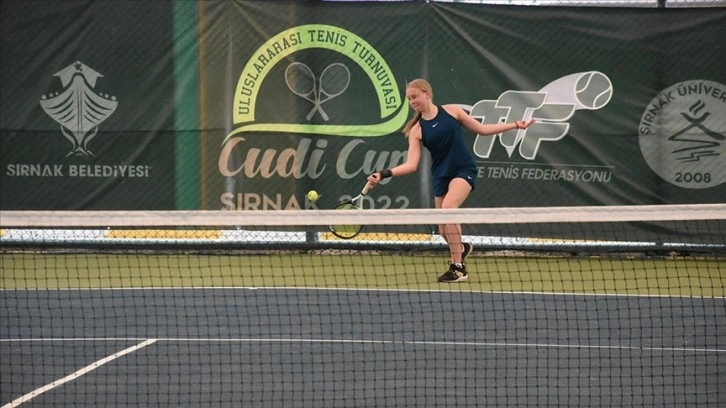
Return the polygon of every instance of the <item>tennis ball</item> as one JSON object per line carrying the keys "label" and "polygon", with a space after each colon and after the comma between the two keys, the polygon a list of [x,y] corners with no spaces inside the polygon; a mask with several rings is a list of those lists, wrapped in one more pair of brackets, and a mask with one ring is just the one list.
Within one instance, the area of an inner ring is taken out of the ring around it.
{"label": "tennis ball", "polygon": [[317,201],[319,197],[318,193],[314,190],[310,190],[307,194],[307,198],[312,202],[313,202]]}

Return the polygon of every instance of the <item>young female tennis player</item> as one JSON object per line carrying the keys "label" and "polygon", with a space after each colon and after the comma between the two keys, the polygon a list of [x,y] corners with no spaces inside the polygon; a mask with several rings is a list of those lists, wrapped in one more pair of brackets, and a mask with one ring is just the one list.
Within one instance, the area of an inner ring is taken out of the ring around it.
{"label": "young female tennis player", "polygon": [[[434,105],[433,100],[433,92],[429,83],[423,79],[416,79],[407,84],[406,97],[415,114],[403,129],[409,144],[406,162],[398,166],[380,171],[369,176],[368,180],[373,187],[380,181],[385,178],[413,173],[417,170],[421,154],[422,145],[431,153],[433,186],[436,208],[459,208],[473,189],[477,174],[477,166],[464,140],[462,133],[462,126],[472,132],[482,135],[492,135],[511,130],[528,128],[535,120],[496,124],[483,124],[472,117],[457,105]],[[441,282],[463,282],[469,278],[464,261],[473,249],[472,243],[462,243],[461,224],[441,224],[438,230],[450,247],[451,257],[448,270],[437,279]]]}

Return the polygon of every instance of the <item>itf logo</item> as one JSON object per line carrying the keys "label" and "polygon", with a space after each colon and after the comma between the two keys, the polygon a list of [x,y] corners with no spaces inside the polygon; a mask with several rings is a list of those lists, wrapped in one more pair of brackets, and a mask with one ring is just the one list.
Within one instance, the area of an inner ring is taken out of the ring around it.
{"label": "itf logo", "polygon": [[565,137],[569,129],[568,121],[576,110],[596,110],[606,106],[612,96],[613,89],[610,79],[600,72],[593,71],[572,74],[555,80],[538,91],[508,91],[501,94],[497,100],[481,100],[470,108],[470,115],[486,123],[494,124],[536,118],[537,122],[528,128],[511,130],[498,135],[487,136],[477,135],[473,148],[475,154],[482,158],[489,158],[497,137],[509,156],[518,148],[522,158],[534,161],[542,141],[557,141]]}
{"label": "itf logo", "polygon": [[115,96],[98,93],[94,90],[97,79],[103,76],[79,61],[78,61],[53,75],[60,78],[64,90],[41,96],[40,104],[44,111],[54,120],[60,124],[62,133],[72,144],[72,149],[65,157],[73,155],[88,157],[94,156],[88,147],[89,142],[97,135],[98,125],[107,119],[116,110],[118,103]]}

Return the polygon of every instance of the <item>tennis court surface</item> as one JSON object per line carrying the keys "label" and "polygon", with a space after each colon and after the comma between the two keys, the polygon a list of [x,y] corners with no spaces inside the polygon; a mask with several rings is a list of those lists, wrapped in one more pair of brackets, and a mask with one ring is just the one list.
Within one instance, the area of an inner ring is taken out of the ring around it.
{"label": "tennis court surface", "polygon": [[[409,212],[408,224],[366,224],[362,235],[353,240],[340,240],[326,233],[330,213],[322,211],[303,221],[255,218],[257,225],[239,227],[246,220],[230,219],[228,226],[152,225],[147,220],[122,228],[104,214],[110,229],[75,220],[67,226],[14,225],[3,216],[0,306],[0,406],[104,406],[419,407],[426,406],[717,407],[726,404],[726,271],[724,260],[724,224],[719,208],[709,215],[681,214],[680,220],[594,221],[591,213],[582,221],[515,222],[500,217],[501,223],[484,222],[496,214],[443,214],[463,222],[464,236],[477,249],[466,261],[471,279],[459,284],[440,284],[435,279],[446,267],[446,246],[431,230],[431,214]],[[346,222],[363,222],[353,213]]]}

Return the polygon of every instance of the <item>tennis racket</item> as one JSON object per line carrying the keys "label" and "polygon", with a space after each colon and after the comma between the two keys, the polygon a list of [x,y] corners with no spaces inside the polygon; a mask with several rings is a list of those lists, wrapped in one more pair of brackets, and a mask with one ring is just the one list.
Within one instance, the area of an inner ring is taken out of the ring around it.
{"label": "tennis racket", "polygon": [[[366,183],[359,195],[348,200],[343,201],[337,204],[334,209],[339,210],[358,210],[362,209],[362,205],[363,197],[366,196],[371,187],[370,183]],[[362,225],[354,225],[351,224],[347,225],[330,225],[329,230],[337,237],[343,239],[351,239],[358,235],[362,230]]]}
{"label": "tennis racket", "polygon": [[298,62],[293,62],[285,69],[285,80],[288,87],[294,94],[309,101],[314,104],[318,104],[317,87],[316,77],[310,68],[305,64]]}

